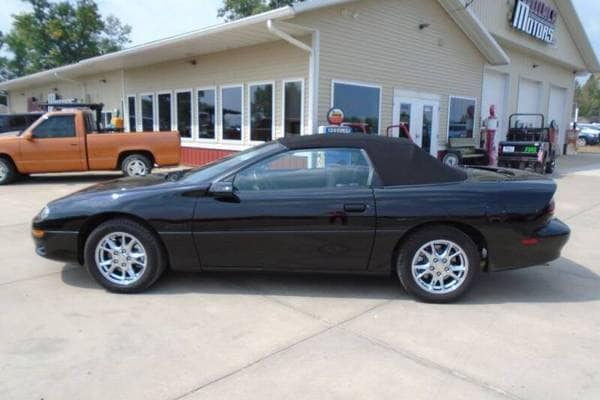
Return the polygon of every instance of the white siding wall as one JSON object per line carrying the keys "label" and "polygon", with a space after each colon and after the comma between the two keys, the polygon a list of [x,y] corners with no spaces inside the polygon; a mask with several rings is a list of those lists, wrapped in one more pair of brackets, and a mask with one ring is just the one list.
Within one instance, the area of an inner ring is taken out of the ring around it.
{"label": "white siding wall", "polygon": [[[366,0],[341,6],[324,9],[297,17],[292,22],[318,29],[320,33],[320,73],[318,118],[320,124],[324,124],[331,100],[331,80],[355,81],[383,86],[381,132],[392,123],[393,89],[401,89],[441,95],[440,114],[440,146],[446,145],[449,95],[477,97],[479,110],[484,60],[480,53],[435,0]],[[421,31],[419,25],[423,23],[430,25]]]}

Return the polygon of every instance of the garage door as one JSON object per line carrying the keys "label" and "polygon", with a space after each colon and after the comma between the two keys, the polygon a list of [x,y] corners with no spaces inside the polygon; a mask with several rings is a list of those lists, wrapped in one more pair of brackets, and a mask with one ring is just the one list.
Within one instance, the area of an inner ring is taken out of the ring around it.
{"label": "garage door", "polygon": [[[531,114],[535,114],[540,113],[542,109],[541,106],[542,86],[540,82],[527,79],[520,79],[518,97],[518,108],[517,106],[518,113]],[[532,125],[536,124],[539,125],[539,120],[532,118],[520,118],[519,121],[526,125]]]}
{"label": "garage door", "polygon": [[562,151],[566,138],[566,120],[565,122],[566,107],[567,91],[565,88],[551,87],[550,91],[550,95],[548,115],[548,124],[554,120],[558,129],[557,144],[558,142],[558,153],[562,155]]}
{"label": "garage door", "polygon": [[481,113],[482,121],[488,118],[489,114],[489,109],[491,105],[495,105],[496,109],[496,114],[499,120],[499,127],[496,134],[496,145],[505,138],[507,129],[506,103],[507,97],[507,89],[508,75],[492,71],[486,71],[484,75],[483,88],[483,97]]}

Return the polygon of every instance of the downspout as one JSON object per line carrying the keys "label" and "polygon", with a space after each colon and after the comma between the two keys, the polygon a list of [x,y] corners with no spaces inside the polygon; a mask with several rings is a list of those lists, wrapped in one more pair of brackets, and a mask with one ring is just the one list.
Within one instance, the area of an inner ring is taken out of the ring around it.
{"label": "downspout", "polygon": [[68,82],[77,85],[81,85],[82,89],[82,99],[85,104],[86,101],[86,97],[87,95],[86,90],[86,86],[84,83],[60,76],[58,73],[59,72],[55,72],[53,73],[56,79]]}
{"label": "downspout", "polygon": [[308,128],[302,134],[306,133],[311,134],[315,133],[315,128],[318,124],[317,114],[318,106],[318,91],[319,41],[319,32],[310,28],[303,28],[312,33],[312,46],[308,45],[276,27],[270,18],[267,22],[267,28],[269,32],[296,47],[309,53],[309,70],[308,83],[309,87],[308,108],[308,113],[309,117],[308,124]]}

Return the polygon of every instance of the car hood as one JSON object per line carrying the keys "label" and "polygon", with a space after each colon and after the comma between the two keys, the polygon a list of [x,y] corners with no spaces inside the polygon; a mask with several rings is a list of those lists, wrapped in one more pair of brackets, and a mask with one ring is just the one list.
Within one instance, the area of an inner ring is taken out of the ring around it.
{"label": "car hood", "polygon": [[72,195],[83,195],[107,193],[118,193],[145,190],[161,185],[167,185],[173,183],[166,180],[165,174],[152,174],[144,177],[130,177],[117,179],[99,183],[76,192]]}

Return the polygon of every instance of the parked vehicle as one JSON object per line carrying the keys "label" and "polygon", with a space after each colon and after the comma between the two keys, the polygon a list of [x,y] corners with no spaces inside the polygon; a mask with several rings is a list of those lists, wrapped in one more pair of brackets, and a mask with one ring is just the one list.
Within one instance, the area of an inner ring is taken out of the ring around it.
{"label": "parked vehicle", "polygon": [[30,113],[6,114],[0,114],[0,134],[8,132],[20,132],[27,128],[39,118],[44,114],[41,112],[34,112]]}
{"label": "parked vehicle", "polygon": [[554,140],[550,136],[550,129],[545,126],[545,120],[543,114],[512,114],[509,119],[509,130],[507,134],[507,140],[500,142],[498,152],[498,166],[505,167],[523,169],[531,169],[540,174],[552,173],[555,167],[556,151]]}
{"label": "parked vehicle", "polygon": [[473,138],[451,137],[448,141],[448,148],[445,152],[442,158],[443,163],[450,166],[467,165],[489,165],[489,158],[487,152],[483,149],[477,147]]}
{"label": "parked vehicle", "polygon": [[108,290],[125,293],[138,292],[150,287],[166,268],[189,271],[252,269],[256,270],[385,274],[395,271],[408,292],[425,301],[444,302],[455,300],[472,286],[481,270],[497,271],[546,263],[558,257],[569,236],[569,227],[553,217],[556,184],[551,180],[529,172],[487,167],[462,169],[446,166],[406,139],[360,134],[327,134],[284,138],[236,154],[196,169],[105,182],[52,202],[34,218],[32,229],[37,254],[53,259],[83,263],[93,277]]}
{"label": "parked vehicle", "polygon": [[125,175],[132,176],[149,174],[155,165],[161,166],[178,165],[180,160],[180,135],[176,132],[105,133],[99,130],[91,110],[72,109],[47,113],[30,127],[21,133],[7,134],[0,136],[0,185],[10,183],[20,174],[91,171],[96,170],[122,170]]}
{"label": "parked vehicle", "polygon": [[588,145],[595,145],[600,143],[600,129],[595,127],[592,125],[578,125],[579,130],[578,135],[577,146],[582,147]]}

